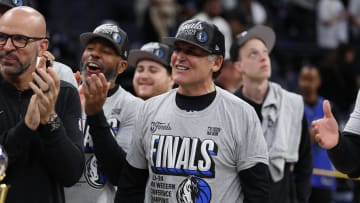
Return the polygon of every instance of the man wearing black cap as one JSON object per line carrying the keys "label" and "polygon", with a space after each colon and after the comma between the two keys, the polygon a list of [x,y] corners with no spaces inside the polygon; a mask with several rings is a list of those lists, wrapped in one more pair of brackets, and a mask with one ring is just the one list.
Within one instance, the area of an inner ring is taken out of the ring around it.
{"label": "man wearing black cap", "polygon": [[275,33],[270,27],[259,25],[239,34],[231,47],[231,58],[235,65],[242,72],[242,87],[234,94],[243,99],[254,107],[261,122],[265,138],[267,142],[269,153],[269,165],[271,177],[271,181],[270,202],[282,203],[295,202],[307,202],[310,194],[311,187],[310,183],[312,170],[312,162],[310,138],[308,131],[306,119],[304,115],[304,104],[301,96],[287,91],[282,88],[277,84],[269,81],[271,73],[271,64],[269,55],[275,43]]}
{"label": "man wearing black cap", "polygon": [[164,43],[175,46],[171,59],[172,73],[175,82],[179,87],[159,96],[146,100],[143,106],[139,109],[132,139],[132,144],[125,161],[117,163],[122,166],[122,173],[119,180],[117,194],[115,202],[237,202],[267,202],[268,194],[268,152],[259,121],[254,110],[247,104],[226,91],[214,85],[213,78],[221,68],[225,52],[223,35],[215,25],[197,20],[184,21],[179,28],[175,37],[164,38]]}
{"label": "man wearing black cap", "polygon": [[[80,86],[80,93],[84,111],[85,113],[83,122],[84,144],[86,163],[83,175],[79,182],[74,186],[66,190],[66,194],[67,202],[94,202],[109,203],[114,201],[115,190],[114,186],[110,182],[112,175],[111,173],[103,173],[110,171],[108,167],[112,168],[111,164],[116,165],[116,157],[108,156],[106,150],[117,149],[119,144],[125,152],[128,151],[129,147],[137,110],[142,100],[133,96],[122,88],[116,81],[117,76],[123,72],[128,66],[127,58],[128,56],[128,38],[126,33],[119,27],[113,24],[103,24],[95,28],[94,32],[87,32],[80,35],[80,39],[85,48],[81,60],[81,64],[84,84]],[[106,134],[98,133],[96,129],[105,129]],[[107,134],[109,139],[103,139]],[[98,151],[104,151],[104,156]],[[105,140],[109,142],[104,144]]]}
{"label": "man wearing black cap", "polygon": [[135,67],[135,73],[133,79],[133,84],[136,95],[141,98],[145,100],[157,95],[164,93],[172,89],[174,82],[172,78],[171,73],[170,58],[172,53],[172,49],[167,45],[162,43],[154,42],[150,42],[143,45],[140,50],[131,50],[129,56],[128,60],[130,65]]}

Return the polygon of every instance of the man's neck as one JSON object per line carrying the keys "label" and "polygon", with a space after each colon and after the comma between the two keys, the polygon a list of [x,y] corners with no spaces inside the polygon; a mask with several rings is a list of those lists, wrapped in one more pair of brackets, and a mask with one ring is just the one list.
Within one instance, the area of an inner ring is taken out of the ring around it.
{"label": "man's neck", "polygon": [[316,103],[318,99],[318,95],[316,94],[310,94],[308,95],[303,95],[304,102],[307,104],[312,105]]}
{"label": "man's neck", "polygon": [[205,95],[207,94],[215,91],[215,85],[213,81],[211,79],[211,82],[197,86],[196,87],[192,85],[192,86],[182,86],[180,85],[178,90],[178,94],[179,93],[186,96],[198,96]]}
{"label": "man's neck", "polygon": [[242,90],[243,97],[244,96],[248,99],[256,103],[261,104],[263,103],[267,94],[269,84],[268,80],[265,80],[261,82],[257,82],[245,81],[244,79],[243,83]]}

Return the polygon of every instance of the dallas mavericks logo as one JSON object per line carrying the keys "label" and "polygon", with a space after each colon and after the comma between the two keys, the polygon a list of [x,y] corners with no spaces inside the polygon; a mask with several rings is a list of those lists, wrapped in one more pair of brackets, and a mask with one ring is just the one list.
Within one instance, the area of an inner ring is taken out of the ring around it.
{"label": "dallas mavericks logo", "polygon": [[97,161],[94,155],[93,155],[87,160],[86,164],[84,174],[86,180],[89,185],[97,189],[103,188],[103,187],[105,183],[105,179],[104,175],[102,175],[98,167]]}
{"label": "dallas mavericks logo", "polygon": [[21,0],[12,0],[15,5],[18,6],[22,6],[23,5],[23,1]]}
{"label": "dallas mavericks logo", "polygon": [[158,49],[154,49],[153,51],[154,55],[155,55],[160,58],[163,58],[165,54],[164,55],[164,50],[160,48]]}
{"label": "dallas mavericks logo", "polygon": [[112,36],[113,40],[118,44],[120,44],[122,40],[122,39],[119,33],[113,33]]}
{"label": "dallas mavericks logo", "polygon": [[177,191],[176,196],[178,203],[209,203],[211,199],[211,190],[207,182],[200,178],[194,176],[190,176],[183,180],[178,187]]}
{"label": "dallas mavericks logo", "polygon": [[208,41],[208,34],[204,31],[200,31],[196,34],[196,38],[199,42],[204,43]]}

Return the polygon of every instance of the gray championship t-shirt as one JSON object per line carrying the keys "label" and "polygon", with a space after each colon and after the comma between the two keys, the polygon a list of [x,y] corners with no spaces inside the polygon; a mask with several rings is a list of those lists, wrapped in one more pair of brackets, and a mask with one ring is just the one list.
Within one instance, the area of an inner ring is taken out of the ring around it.
{"label": "gray championship t-shirt", "polygon": [[208,107],[201,111],[189,112],[179,109],[175,102],[176,89],[164,94],[146,101],[139,111],[133,135],[132,146],[127,157],[128,162],[134,167],[149,170],[149,177],[146,188],[145,202],[235,202],[239,203],[243,202],[243,194],[238,173],[253,166],[258,163],[268,164],[268,154],[266,144],[258,118],[253,108],[240,99],[217,87],[215,99]]}
{"label": "gray championship t-shirt", "polygon": [[[65,188],[65,197],[67,203],[113,203],[116,189],[109,181],[107,181],[105,176],[99,169],[95,155],[92,139],[89,133],[89,127],[86,123],[86,115],[83,115],[83,121],[82,123],[84,135],[84,149],[86,161],[83,174],[79,181],[73,186],[69,188]],[[121,86],[114,94],[107,98],[103,108],[105,116],[112,129],[113,134],[119,144],[126,153],[128,151],[131,143],[131,138],[137,111],[143,101],[124,90]]]}

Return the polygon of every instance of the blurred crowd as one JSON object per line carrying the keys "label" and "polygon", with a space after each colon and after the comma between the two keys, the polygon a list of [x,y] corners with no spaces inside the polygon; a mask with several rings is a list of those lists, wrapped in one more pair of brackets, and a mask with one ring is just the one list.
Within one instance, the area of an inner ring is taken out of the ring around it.
{"label": "blurred crowd", "polygon": [[[101,23],[107,21],[115,22],[129,34],[130,48],[138,48],[144,43],[154,41],[160,41],[162,36],[173,36],[179,24],[185,20],[194,17],[209,20],[216,24],[225,35],[227,52],[233,38],[244,30],[256,24],[266,24],[275,30],[277,38],[272,57],[273,68],[272,79],[292,91],[298,91],[297,78],[301,66],[305,64],[312,64],[318,66],[322,77],[322,84],[319,94],[333,101],[340,109],[341,114],[346,116],[351,109],[360,83],[359,76],[360,70],[356,68],[359,61],[357,55],[360,50],[360,11],[360,2],[356,0],[205,0],[152,0],[118,1],[107,0],[102,2],[88,0],[70,1],[32,0],[31,4],[46,16],[51,40],[50,47],[52,52],[58,60],[71,66],[75,71],[79,69],[78,61],[78,52],[82,49],[78,39],[79,33],[89,30]],[[132,68],[121,77],[128,78],[130,82],[123,84],[126,88],[131,89]]]}

